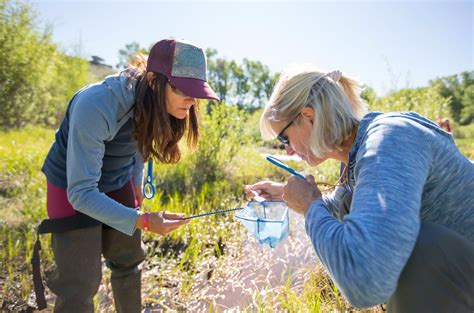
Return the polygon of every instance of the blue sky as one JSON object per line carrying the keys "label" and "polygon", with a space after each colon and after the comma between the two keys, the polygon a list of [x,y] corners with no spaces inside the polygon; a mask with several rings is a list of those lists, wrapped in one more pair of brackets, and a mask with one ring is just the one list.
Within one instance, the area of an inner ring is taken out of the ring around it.
{"label": "blue sky", "polygon": [[84,56],[97,55],[105,59],[106,63],[114,65],[118,63],[118,50],[134,40],[146,48],[159,39],[171,36],[191,41],[204,48],[208,47],[217,49],[219,56],[240,61],[244,58],[260,61],[269,66],[272,72],[281,71],[290,63],[311,63],[324,70],[338,69],[375,88],[379,95],[395,88],[426,86],[430,79],[474,69],[474,1],[453,0],[449,1],[303,1],[281,2],[259,1],[221,2],[177,1],[173,2],[153,1],[36,1],[31,3],[38,13],[42,25],[47,22],[53,26],[53,39],[67,52]]}

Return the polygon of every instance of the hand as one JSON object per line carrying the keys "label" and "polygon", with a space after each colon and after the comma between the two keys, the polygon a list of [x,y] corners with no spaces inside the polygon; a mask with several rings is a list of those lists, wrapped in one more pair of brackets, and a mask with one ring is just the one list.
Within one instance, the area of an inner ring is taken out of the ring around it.
{"label": "hand", "polygon": [[144,199],[143,191],[143,187],[140,183],[140,185],[134,185],[135,196],[137,200],[138,204],[138,206],[141,206]]}
{"label": "hand", "polygon": [[[164,211],[160,212],[148,213],[148,231],[160,234],[165,235],[186,224],[190,222],[190,220],[179,220],[187,215],[180,213],[171,213]],[[143,229],[143,214],[137,217],[136,228]]]}
{"label": "hand", "polygon": [[257,195],[263,197],[267,202],[272,200],[276,201],[278,200],[282,201],[283,188],[283,184],[271,181],[262,181],[256,183],[252,185],[247,185],[244,187],[244,191],[248,200],[251,200],[257,196]]}
{"label": "hand", "polygon": [[305,216],[308,208],[311,203],[316,200],[322,198],[322,195],[316,184],[313,175],[307,175],[304,180],[295,176],[290,177],[287,183],[283,188],[283,199],[288,207],[292,209],[296,212]]}

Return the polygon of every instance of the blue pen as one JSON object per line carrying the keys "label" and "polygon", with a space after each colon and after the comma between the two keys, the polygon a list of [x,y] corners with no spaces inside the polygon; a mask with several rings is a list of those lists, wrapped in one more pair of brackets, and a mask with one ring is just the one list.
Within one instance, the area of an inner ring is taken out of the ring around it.
{"label": "blue pen", "polygon": [[272,156],[267,156],[266,159],[273,164],[279,167],[300,178],[305,179],[305,177],[300,173],[289,166],[288,165]]}

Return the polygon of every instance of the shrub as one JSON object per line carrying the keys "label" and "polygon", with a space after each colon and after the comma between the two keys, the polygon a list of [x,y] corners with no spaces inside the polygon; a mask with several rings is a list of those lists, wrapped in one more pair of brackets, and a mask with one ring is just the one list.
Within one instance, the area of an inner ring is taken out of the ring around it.
{"label": "shrub", "polygon": [[21,128],[28,124],[56,125],[61,117],[69,99],[75,91],[88,81],[88,63],[84,60],[64,55],[51,40],[51,31],[47,28],[40,30],[35,26],[37,23],[35,14],[28,4],[17,1],[0,1],[0,82],[0,102],[1,106],[0,123],[0,128]]}

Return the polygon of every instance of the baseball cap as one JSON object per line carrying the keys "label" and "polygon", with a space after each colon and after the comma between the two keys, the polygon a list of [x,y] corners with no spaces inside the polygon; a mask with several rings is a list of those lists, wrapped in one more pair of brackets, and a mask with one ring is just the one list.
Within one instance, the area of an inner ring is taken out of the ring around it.
{"label": "baseball cap", "polygon": [[207,83],[207,63],[205,53],[200,47],[188,42],[172,38],[168,38],[157,42],[151,49],[148,57],[147,66],[147,71],[157,72],[166,75],[173,85],[187,95],[191,97],[202,99],[213,99],[219,101],[221,100]]}

